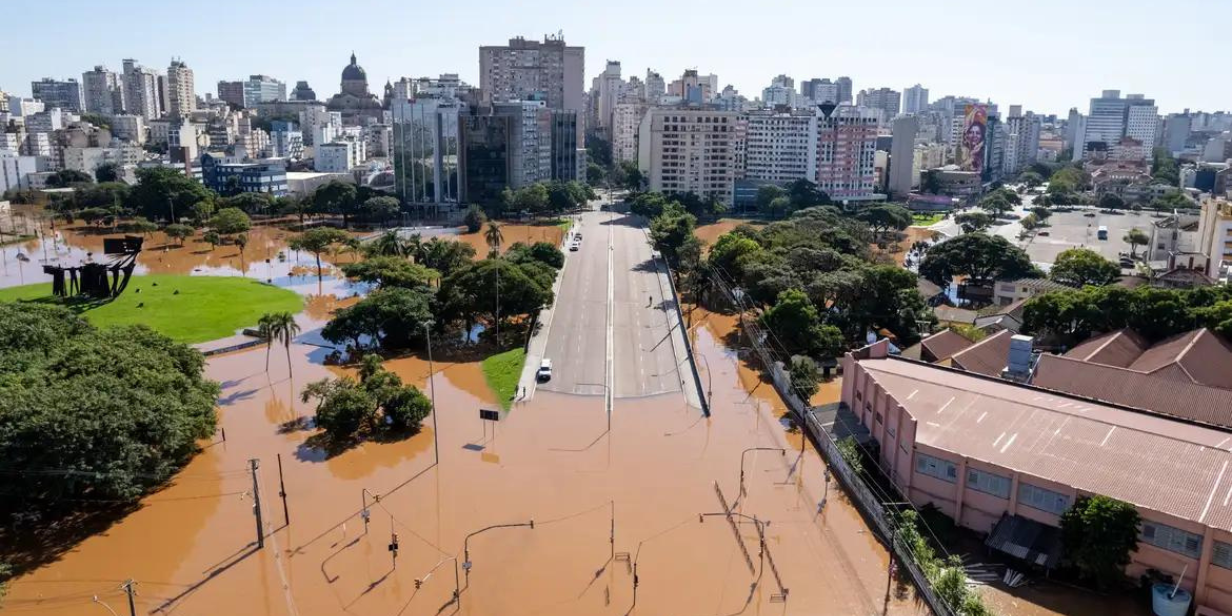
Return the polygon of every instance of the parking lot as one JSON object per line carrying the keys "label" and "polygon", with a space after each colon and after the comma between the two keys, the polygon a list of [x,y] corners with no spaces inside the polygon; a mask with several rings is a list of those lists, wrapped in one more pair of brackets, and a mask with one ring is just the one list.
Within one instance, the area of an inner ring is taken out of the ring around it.
{"label": "parking lot", "polygon": [[[1048,220],[1049,226],[1040,230],[1044,235],[1039,233],[1020,243],[1035,263],[1053,263],[1059,253],[1070,248],[1083,247],[1097,251],[1110,260],[1116,262],[1120,252],[1130,252],[1130,246],[1122,239],[1130,229],[1136,227],[1150,235],[1151,226],[1157,221],[1149,213],[1141,212],[1108,213],[1092,209],[1067,212],[1055,212]],[[1100,240],[1096,237],[1099,226],[1106,226],[1108,230],[1108,240]],[[1139,246],[1138,253],[1144,252],[1145,246]]]}

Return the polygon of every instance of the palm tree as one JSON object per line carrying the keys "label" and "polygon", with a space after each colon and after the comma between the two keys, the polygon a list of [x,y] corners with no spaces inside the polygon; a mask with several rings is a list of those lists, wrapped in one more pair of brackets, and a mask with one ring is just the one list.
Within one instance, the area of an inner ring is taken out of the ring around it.
{"label": "palm tree", "polygon": [[265,370],[268,375],[269,367],[270,352],[275,338],[273,330],[274,313],[267,313],[258,320],[257,336],[265,342],[267,347],[267,354],[265,366]]}
{"label": "palm tree", "polygon": [[293,377],[293,368],[291,364],[290,349],[291,344],[294,338],[301,331],[301,327],[296,322],[292,313],[288,312],[280,312],[267,315],[270,319],[269,324],[270,329],[273,339],[276,339],[283,343],[286,350],[288,362],[289,375]]}
{"label": "palm tree", "polygon": [[370,257],[379,256],[407,256],[408,248],[405,242],[401,239],[396,231],[387,231],[365,246],[364,249],[365,254]]}
{"label": "palm tree", "polygon": [[504,238],[499,226],[496,222],[490,222],[485,233],[485,239],[490,248],[490,256],[495,256],[499,255],[500,248]]}

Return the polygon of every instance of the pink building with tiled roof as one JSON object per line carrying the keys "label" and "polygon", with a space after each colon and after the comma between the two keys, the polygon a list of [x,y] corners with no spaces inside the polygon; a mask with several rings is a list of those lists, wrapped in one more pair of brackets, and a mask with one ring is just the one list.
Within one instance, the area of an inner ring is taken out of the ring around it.
{"label": "pink building with tiled roof", "polygon": [[[1142,517],[1138,549],[1125,573],[1133,578],[1152,568],[1178,576],[1185,571],[1182,587],[1194,591],[1199,614],[1232,615],[1232,472],[1232,429],[1211,427],[979,374],[888,356],[888,344],[884,340],[844,357],[842,400],[879,446],[879,465],[906,497],[919,507],[931,503],[965,527],[988,534],[1005,519],[1058,527],[1061,514],[1081,495],[1103,494],[1136,505]],[[951,359],[957,358],[982,346],[975,345]]]}

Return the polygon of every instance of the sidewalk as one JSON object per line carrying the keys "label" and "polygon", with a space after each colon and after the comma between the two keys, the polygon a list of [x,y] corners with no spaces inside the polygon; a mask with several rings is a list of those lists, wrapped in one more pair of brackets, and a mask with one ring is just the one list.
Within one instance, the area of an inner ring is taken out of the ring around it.
{"label": "sidewalk", "polygon": [[[544,356],[546,345],[548,340],[556,303],[560,297],[560,288],[564,279],[565,270],[569,265],[570,260],[567,251],[564,264],[558,273],[552,287],[553,299],[553,305],[540,311],[538,319],[540,325],[538,331],[532,335],[519,381],[518,391],[520,395],[515,394],[514,402],[525,402],[533,399],[536,390],[537,382],[536,373]],[[574,231],[576,225],[576,221],[565,234],[560,247],[563,251]]]}
{"label": "sidewalk", "polygon": [[[690,407],[706,410],[701,401],[698,384],[700,378],[695,360],[692,356],[686,340],[689,331],[684,327],[682,316],[679,311],[679,299],[675,293],[675,289],[670,279],[670,273],[666,264],[661,257],[655,259],[656,275],[659,283],[663,309],[669,328],[669,335],[682,390]],[[647,243],[653,248],[647,228],[643,225],[642,229]]]}

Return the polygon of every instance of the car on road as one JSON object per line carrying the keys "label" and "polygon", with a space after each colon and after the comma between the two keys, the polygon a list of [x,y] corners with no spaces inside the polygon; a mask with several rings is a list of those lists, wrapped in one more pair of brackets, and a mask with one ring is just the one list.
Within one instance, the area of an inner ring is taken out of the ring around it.
{"label": "car on road", "polygon": [[1089,217],[1089,218],[1098,216],[1097,215],[1097,214],[1093,212],[1088,212],[1083,214],[1084,217]]}
{"label": "car on road", "polygon": [[570,251],[578,251],[580,248],[580,243],[576,241],[570,243],[569,248]]}
{"label": "car on road", "polygon": [[552,376],[552,364],[551,360],[546,358],[541,361],[541,363],[536,373],[536,377],[537,381],[542,382],[549,381]]}
{"label": "car on road", "polygon": [[1046,231],[1041,231],[1036,234],[1039,236],[1050,236],[1050,232]]}

